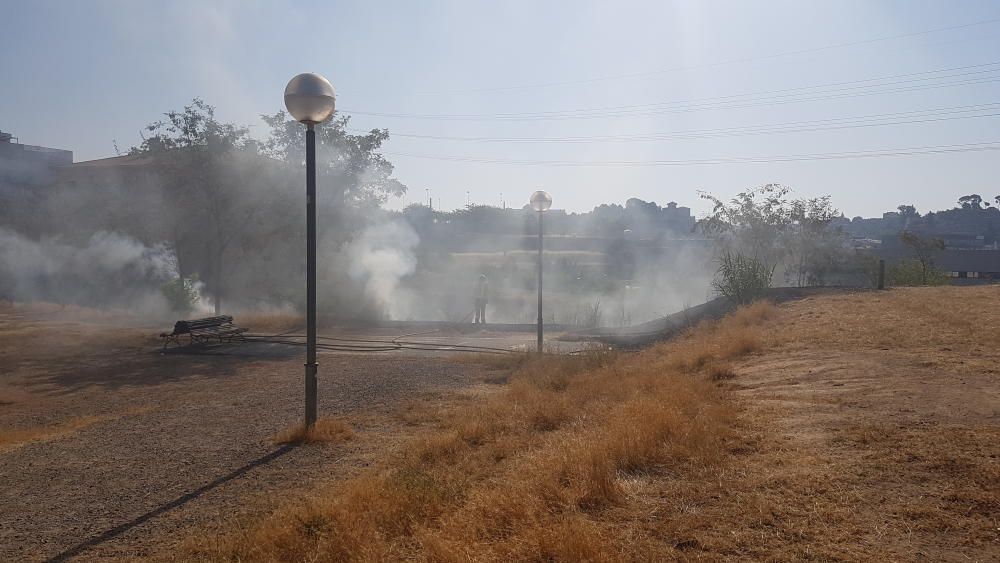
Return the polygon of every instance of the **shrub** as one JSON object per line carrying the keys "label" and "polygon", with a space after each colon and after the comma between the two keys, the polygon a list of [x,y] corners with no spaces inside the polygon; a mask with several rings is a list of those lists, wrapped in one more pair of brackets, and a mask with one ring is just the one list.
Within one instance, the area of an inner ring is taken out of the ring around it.
{"label": "shrub", "polygon": [[194,309],[200,298],[200,295],[197,287],[198,283],[197,277],[189,278],[176,278],[162,285],[160,289],[166,299],[171,310],[180,313],[187,313]]}
{"label": "shrub", "polygon": [[917,259],[907,259],[892,264],[887,267],[886,277],[888,285],[901,286],[935,286],[949,284],[949,279],[945,273],[935,269],[928,269]]}
{"label": "shrub", "polygon": [[716,292],[737,304],[747,304],[763,296],[765,292],[771,285],[774,267],[767,265],[756,257],[747,256],[737,251],[726,250],[720,258],[720,265],[712,284]]}

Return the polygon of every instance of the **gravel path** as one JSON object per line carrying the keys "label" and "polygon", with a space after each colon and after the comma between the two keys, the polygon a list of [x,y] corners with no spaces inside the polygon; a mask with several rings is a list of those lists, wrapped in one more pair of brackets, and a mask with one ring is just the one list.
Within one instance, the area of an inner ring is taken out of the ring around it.
{"label": "gravel path", "polygon": [[81,419],[88,424],[59,436],[0,450],[0,561],[94,560],[146,555],[182,540],[185,530],[223,524],[239,513],[267,508],[276,491],[301,489],[315,481],[343,478],[372,463],[406,437],[406,424],[390,414],[407,398],[482,384],[484,368],[440,354],[320,354],[320,415],[344,416],[357,428],[358,438],[344,444],[281,448],[270,441],[274,434],[300,420],[302,409],[302,362],[298,350],[258,344],[198,355],[152,353],[147,336],[135,336],[117,349],[101,346],[67,355],[17,357],[16,346],[2,350],[0,360],[13,368],[0,375],[0,390],[14,399],[0,399],[0,429],[33,428]]}

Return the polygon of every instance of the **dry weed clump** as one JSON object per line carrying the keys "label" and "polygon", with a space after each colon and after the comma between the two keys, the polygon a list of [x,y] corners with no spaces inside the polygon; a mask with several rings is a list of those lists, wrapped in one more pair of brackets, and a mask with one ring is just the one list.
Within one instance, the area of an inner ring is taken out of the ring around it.
{"label": "dry weed clump", "polygon": [[324,417],[318,419],[312,428],[306,428],[304,422],[283,431],[274,437],[273,441],[277,444],[299,444],[339,442],[348,441],[354,437],[354,433],[350,426],[341,420]]}
{"label": "dry weed clump", "polygon": [[[759,341],[750,339],[754,324],[770,316],[771,309],[756,305],[751,311],[690,331],[682,341],[629,355],[599,350],[573,356],[524,356],[504,391],[446,414],[438,428],[421,436],[379,469],[314,494],[310,499],[286,504],[266,518],[224,535],[195,537],[177,555],[182,559],[241,561],[500,560],[611,560],[677,557],[675,544],[651,540],[646,529],[654,524],[631,491],[647,477],[668,478],[717,466],[726,454],[736,411],[719,387],[692,367],[706,364],[700,356],[719,352],[728,360],[759,348]],[[740,335],[754,346],[725,344],[725,339]]]}
{"label": "dry weed clump", "polygon": [[755,303],[737,310],[722,322],[704,321],[675,340],[660,345],[657,349],[661,358],[667,359],[675,369],[688,372],[695,371],[707,371],[710,376],[722,374],[725,369],[725,362],[763,350],[765,343],[759,326],[772,318],[778,310],[771,302],[764,301]]}
{"label": "dry weed clump", "polygon": [[713,381],[724,381],[733,379],[737,376],[731,364],[722,362],[717,362],[715,363],[709,363],[705,370],[705,372],[708,378]]}

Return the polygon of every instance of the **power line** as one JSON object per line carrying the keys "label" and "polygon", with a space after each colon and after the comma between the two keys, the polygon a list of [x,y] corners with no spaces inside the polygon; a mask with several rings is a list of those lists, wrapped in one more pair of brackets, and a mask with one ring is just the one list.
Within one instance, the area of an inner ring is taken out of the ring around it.
{"label": "power line", "polygon": [[519,160],[489,159],[465,156],[415,154],[411,153],[385,153],[393,156],[465,163],[523,166],[578,167],[646,167],[768,163],[892,157],[992,151],[1000,150],[1000,141],[970,143],[878,150],[880,151],[856,151],[759,157],[723,157],[708,159],[674,160],[612,161]]}
{"label": "power line", "polygon": [[678,72],[725,66],[772,59],[882,42],[993,24],[1000,21],[1000,17],[986,20],[901,34],[795,50],[753,57],[745,57],[695,65],[680,66],[646,72],[611,75],[581,79],[475,89],[429,92],[422,92],[426,94],[465,93],[482,93],[588,84],[597,82],[640,78]]}
{"label": "power line", "polygon": [[[871,115],[724,128],[679,131],[629,135],[606,135],[563,137],[470,137],[433,135],[392,132],[391,137],[411,138],[415,139],[485,143],[585,143],[652,142],[668,140],[683,140],[781,133],[795,133],[914,124],[999,116],[996,110],[1000,109],[1000,102]],[[361,134],[365,131],[350,130]]]}
{"label": "power line", "polygon": [[[758,106],[905,92],[937,88],[995,82],[999,78],[994,74],[1000,71],[1000,60],[994,62],[918,72],[765,91],[750,92],[705,98],[643,104],[518,113],[468,114],[415,114],[357,111],[344,108],[343,113],[385,118],[429,120],[507,121],[525,121],[604,118],[655,115],[670,113],[724,109],[735,109]],[[948,82],[934,82],[950,78],[959,79]],[[882,82],[873,84],[863,83]]]}

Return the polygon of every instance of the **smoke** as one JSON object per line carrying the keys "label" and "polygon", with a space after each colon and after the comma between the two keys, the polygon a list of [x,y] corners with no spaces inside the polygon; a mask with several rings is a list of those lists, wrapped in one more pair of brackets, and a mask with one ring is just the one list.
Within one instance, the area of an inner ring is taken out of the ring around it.
{"label": "smoke", "polygon": [[146,314],[165,314],[169,308],[158,288],[177,275],[176,258],[166,245],[146,246],[135,239],[119,233],[103,231],[95,233],[82,245],[69,244],[56,237],[46,237],[35,240],[0,226],[0,293],[7,299],[22,301],[39,300],[95,306],[128,308]]}
{"label": "smoke", "polygon": [[[129,157],[60,170],[52,184],[30,188],[0,181],[0,297],[132,310],[165,317],[187,297],[187,280],[163,287],[169,281],[200,279],[205,293],[226,313],[301,309],[305,302],[305,228],[300,126],[278,117],[272,145],[261,153],[258,146],[216,152],[218,145]],[[533,211],[475,206],[448,213],[417,205],[395,213],[381,208],[384,198],[401,187],[387,162],[366,155],[379,136],[345,143],[343,137],[331,133],[317,149],[320,159],[317,205],[320,256],[317,304],[324,319],[471,321],[477,278],[487,274],[490,291],[487,317],[490,323],[532,323],[535,318],[537,221]],[[711,252],[655,204],[633,200],[580,215],[549,211],[545,225],[545,322],[583,326],[639,323],[706,299],[711,277]]]}
{"label": "smoke", "polygon": [[[337,254],[322,259],[327,273],[321,288],[329,292],[323,301],[337,304],[330,312],[341,317],[416,320],[470,321],[479,275],[487,275],[490,290],[486,316],[490,323],[533,323],[536,317],[537,252],[531,249],[535,236],[489,233],[480,223],[461,225],[444,214],[415,225],[407,214],[381,213]],[[668,240],[653,244],[649,241],[608,238],[553,236],[545,252],[544,321],[572,326],[633,325],[666,315],[709,299],[713,267],[711,246],[700,240]],[[521,222],[517,210],[508,215],[514,227]],[[345,279],[336,282],[338,268]],[[374,306],[365,310],[365,302]]]}
{"label": "smoke", "polygon": [[406,276],[413,274],[417,266],[417,258],[414,251],[420,241],[419,237],[410,225],[400,220],[379,222],[364,229],[357,238],[346,245],[342,254],[346,260],[350,277],[363,285],[366,297],[370,299],[392,319],[407,315],[409,307],[403,305],[408,301],[399,295],[401,280]]}

